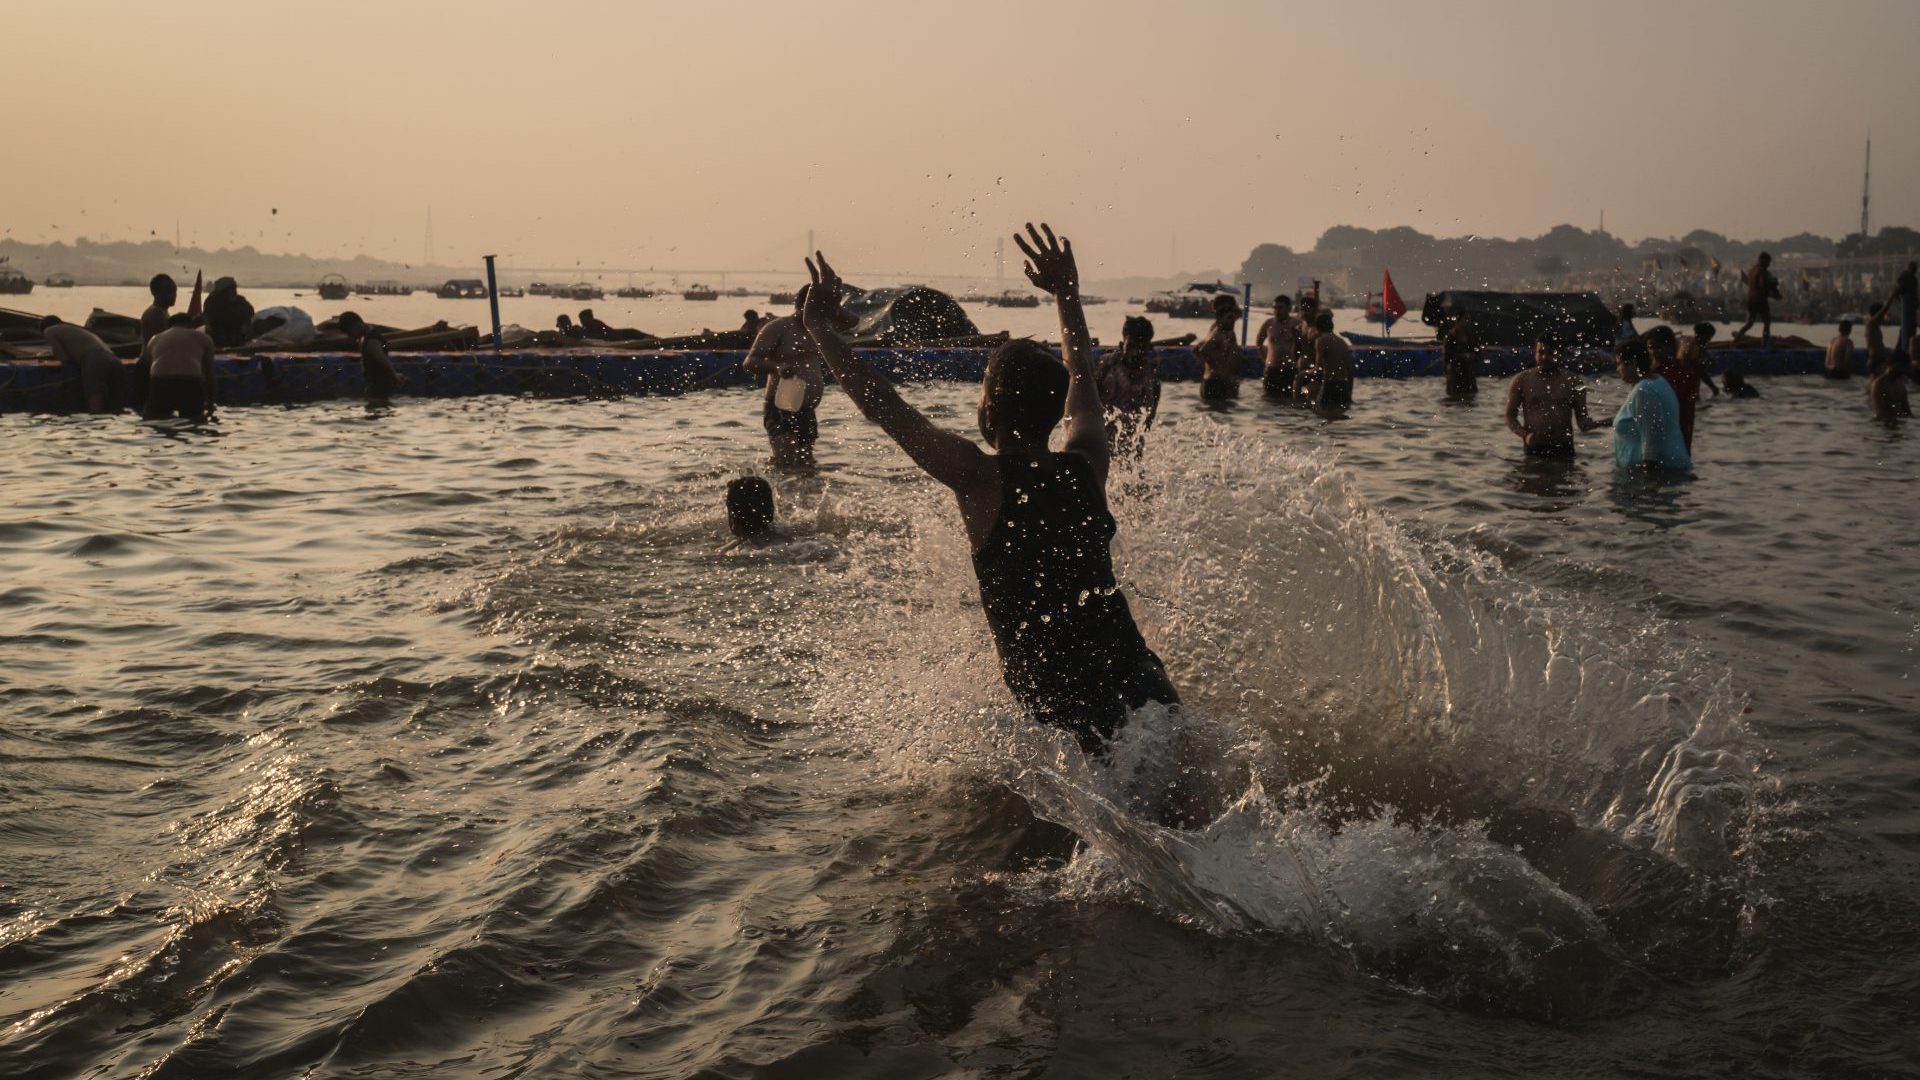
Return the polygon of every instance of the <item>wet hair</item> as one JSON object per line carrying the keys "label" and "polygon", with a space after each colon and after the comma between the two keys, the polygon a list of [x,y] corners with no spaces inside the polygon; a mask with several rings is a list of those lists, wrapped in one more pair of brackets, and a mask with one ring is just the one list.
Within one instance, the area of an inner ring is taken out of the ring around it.
{"label": "wet hair", "polygon": [[743,321],[757,321],[759,317],[759,313],[753,309],[747,309],[743,315]]}
{"label": "wet hair", "polygon": [[1630,367],[1642,373],[1646,373],[1652,371],[1652,354],[1646,341],[1640,338],[1634,338],[1623,343],[1618,353],[1618,359],[1621,365]]}
{"label": "wet hair", "polygon": [[725,498],[729,530],[734,536],[747,537],[763,535],[769,531],[774,521],[775,511],[772,487],[763,477],[743,477],[730,481]]}
{"label": "wet hair", "polygon": [[1314,329],[1324,332],[1331,332],[1334,327],[1334,320],[1330,311],[1320,311],[1314,321]]}
{"label": "wet hair", "polygon": [[1623,303],[1619,309],[1619,317],[1624,320],[1633,317],[1636,311],[1635,305],[1631,303]]}
{"label": "wet hair", "polygon": [[1223,316],[1229,313],[1238,314],[1240,310],[1239,301],[1231,295],[1222,293],[1214,296],[1212,303],[1212,307],[1216,316]]}
{"label": "wet hair", "polygon": [[363,318],[353,311],[347,311],[338,316],[337,323],[340,329],[350,335],[357,334],[366,328]]}
{"label": "wet hair", "polygon": [[1283,292],[1276,295],[1273,299],[1272,306],[1276,308],[1291,308],[1293,299]]}
{"label": "wet hair", "polygon": [[1151,345],[1154,330],[1153,323],[1143,316],[1127,316],[1123,322],[1121,334],[1123,342],[1135,342],[1145,345]]}
{"label": "wet hair", "polygon": [[1844,319],[1837,324],[1839,332],[1843,335],[1849,333],[1853,326],[1852,320]]}
{"label": "wet hair", "polygon": [[178,289],[177,283],[166,273],[155,274],[149,283],[150,294],[157,298],[161,296],[163,292],[171,292],[177,295]]}
{"label": "wet hair", "polygon": [[1050,350],[1029,338],[1012,339],[998,346],[990,356],[982,382],[979,424],[984,439],[997,448],[999,430],[1036,439],[1045,439],[1064,415],[1069,378],[1066,368]]}
{"label": "wet hair", "polygon": [[556,318],[556,328],[570,328],[574,325],[571,317],[565,313],[561,313]]}
{"label": "wet hair", "polygon": [[191,314],[183,312],[179,312],[171,315],[168,320],[168,327],[193,327],[197,325],[199,320]]}
{"label": "wet hair", "polygon": [[1649,348],[1657,347],[1664,351],[1676,350],[1678,345],[1678,337],[1671,327],[1660,325],[1649,329],[1643,336]]}
{"label": "wet hair", "polygon": [[1718,333],[1712,323],[1700,322],[1695,325],[1693,329],[1695,337],[1702,342],[1712,339]]}
{"label": "wet hair", "polygon": [[55,325],[60,325],[63,321],[58,315],[46,315],[39,320],[39,328],[43,331]]}
{"label": "wet hair", "polygon": [[1558,335],[1548,330],[1543,330],[1536,338],[1536,346],[1543,355],[1559,359],[1564,357],[1565,346]]}
{"label": "wet hair", "polygon": [[1759,254],[1757,261],[1762,264],[1770,264],[1772,260],[1772,257],[1770,253],[1764,251]]}
{"label": "wet hair", "polygon": [[1314,296],[1309,296],[1300,299],[1297,306],[1302,309],[1317,309],[1318,305],[1318,301]]}
{"label": "wet hair", "polygon": [[594,318],[593,311],[590,307],[579,310],[579,318],[583,323]]}

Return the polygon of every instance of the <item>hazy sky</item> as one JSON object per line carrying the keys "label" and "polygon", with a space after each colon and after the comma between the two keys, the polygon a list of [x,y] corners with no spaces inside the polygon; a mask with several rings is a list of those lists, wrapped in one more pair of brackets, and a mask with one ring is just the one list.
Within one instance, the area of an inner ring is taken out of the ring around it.
{"label": "hazy sky", "polygon": [[798,265],[808,229],[851,270],[990,273],[994,238],[1022,220],[1046,218],[1075,237],[1088,276],[1167,272],[1176,236],[1179,267],[1234,269],[1263,240],[1306,249],[1329,224],[1407,225],[1442,234],[1532,235],[1567,221],[1634,239],[1702,227],[1741,237],[1857,229],[1863,138],[1874,132],[1875,223],[1920,224],[1920,2],[1741,0],[1295,3],[1063,2],[569,2],[0,0],[0,136],[0,231],[23,240],[171,237],[176,222],[190,244],[419,261],[431,205],[438,262],[459,264],[496,251],[515,267],[630,266],[743,269]]}

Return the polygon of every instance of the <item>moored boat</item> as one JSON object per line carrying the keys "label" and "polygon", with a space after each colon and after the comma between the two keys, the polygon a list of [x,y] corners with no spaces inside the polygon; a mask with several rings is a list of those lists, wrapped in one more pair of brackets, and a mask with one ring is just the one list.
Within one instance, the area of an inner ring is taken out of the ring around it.
{"label": "moored boat", "polygon": [[321,278],[316,288],[319,298],[325,300],[344,300],[348,298],[351,292],[349,284],[344,276],[336,273],[330,273]]}
{"label": "moored boat", "polygon": [[31,293],[34,287],[34,282],[24,274],[8,267],[0,266],[0,295],[26,295]]}
{"label": "moored boat", "polygon": [[717,301],[720,295],[717,291],[703,285],[697,284],[682,292],[683,299],[693,301]]}
{"label": "moored boat", "polygon": [[450,279],[436,290],[436,296],[442,299],[474,299],[487,297],[488,293],[485,283],[478,279]]}
{"label": "moored boat", "polygon": [[1040,298],[1037,294],[1029,293],[1021,293],[1010,290],[997,297],[990,297],[987,301],[988,305],[1006,308],[1036,308],[1040,306]]}
{"label": "moored boat", "polygon": [[48,276],[43,283],[47,288],[71,288],[75,286],[75,280],[71,275],[63,273],[56,273]]}
{"label": "moored boat", "polygon": [[797,301],[797,292],[789,291],[780,291],[769,294],[768,302],[773,305],[782,306],[793,306]]}

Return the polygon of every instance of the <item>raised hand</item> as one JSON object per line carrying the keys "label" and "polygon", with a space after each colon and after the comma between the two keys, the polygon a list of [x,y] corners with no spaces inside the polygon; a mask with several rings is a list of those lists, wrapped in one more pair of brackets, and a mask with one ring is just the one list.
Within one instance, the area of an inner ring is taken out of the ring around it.
{"label": "raised hand", "polygon": [[1039,228],[1045,232],[1044,238],[1031,222],[1026,227],[1027,236],[1015,235],[1016,243],[1028,260],[1024,269],[1027,277],[1036,287],[1060,299],[1077,299],[1079,282],[1076,265],[1070,241],[1056,239],[1050,227],[1043,222]]}
{"label": "raised hand", "polygon": [[842,291],[842,281],[821,252],[816,251],[814,258],[806,260],[811,282],[801,312],[803,325],[830,327],[835,323],[840,306]]}

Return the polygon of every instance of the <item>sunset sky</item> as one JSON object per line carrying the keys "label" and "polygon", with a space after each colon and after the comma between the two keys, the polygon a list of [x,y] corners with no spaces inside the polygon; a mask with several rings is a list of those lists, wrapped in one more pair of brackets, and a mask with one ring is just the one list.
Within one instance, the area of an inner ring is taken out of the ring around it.
{"label": "sunset sky", "polygon": [[0,230],[19,240],[172,237],[198,245],[420,261],[429,206],[438,262],[458,265],[495,251],[514,267],[782,268],[799,263],[808,230],[849,270],[989,274],[995,235],[1043,217],[1074,236],[1090,277],[1235,267],[1259,241],[1305,248],[1330,224],[1407,225],[1445,235],[1532,235],[1565,221],[1635,239],[1704,227],[1739,237],[1857,229],[1863,141],[1874,134],[1874,225],[1920,223],[1920,2],[1702,2],[1156,3],[567,2],[135,2],[5,0],[0,33],[12,46],[0,71],[7,163],[0,171]]}

